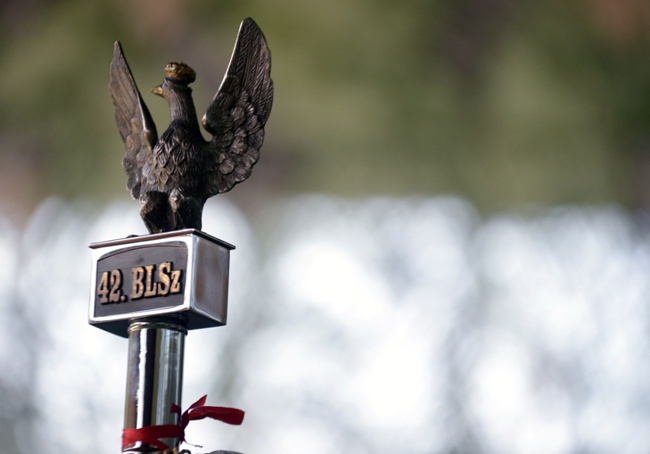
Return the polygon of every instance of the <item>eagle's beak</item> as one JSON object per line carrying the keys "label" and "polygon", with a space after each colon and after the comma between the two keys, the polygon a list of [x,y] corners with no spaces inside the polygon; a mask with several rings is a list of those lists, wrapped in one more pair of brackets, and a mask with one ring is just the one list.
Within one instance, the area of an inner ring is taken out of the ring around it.
{"label": "eagle's beak", "polygon": [[152,93],[162,97],[163,95],[163,90],[161,85],[154,87],[151,91]]}

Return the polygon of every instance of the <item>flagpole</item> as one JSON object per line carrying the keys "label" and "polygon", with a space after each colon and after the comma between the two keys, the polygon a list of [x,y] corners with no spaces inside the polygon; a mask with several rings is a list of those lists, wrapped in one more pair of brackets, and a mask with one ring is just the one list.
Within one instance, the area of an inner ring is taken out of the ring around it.
{"label": "flagpole", "polygon": [[[125,404],[124,429],[133,429],[170,424],[178,424],[178,415],[171,411],[172,405],[181,405],[184,347],[187,329],[179,323],[172,323],[167,320],[144,320],[131,323],[128,329],[129,337],[127,377]],[[123,453],[139,453],[159,450],[145,442],[136,442],[123,447]],[[169,438],[160,440],[170,446],[175,446],[180,440]]]}
{"label": "flagpole", "polygon": [[125,411],[122,451],[129,454],[157,452],[177,447],[184,439],[184,430],[190,420],[208,417],[232,424],[242,424],[242,410],[206,406],[203,397],[185,412],[181,412],[184,342],[188,330],[226,325],[230,251],[235,247],[201,231],[201,214],[207,198],[230,189],[247,178],[258,159],[273,98],[270,52],[262,32],[251,18],[242,21],[233,53],[224,81],[209,106],[201,124],[214,138],[207,142],[201,136],[189,84],[195,80],[196,72],[183,63],[172,62],[166,65],[164,82],[151,91],[169,101],[172,119],[166,131],[158,138],[154,122],[138,89],[119,42],[115,42],[109,89],[115,108],[115,119],[126,150],[123,162],[131,195],[140,201],[140,214],[150,234],[91,244],[93,259],[89,316],[89,323],[112,333],[129,339]]}
{"label": "flagpole", "polygon": [[182,435],[178,410],[181,406],[185,338],[189,330],[226,325],[229,278],[230,251],[235,247],[194,228],[107,241],[90,245],[93,255],[89,323],[119,336],[128,337],[128,357],[124,425],[122,452],[127,454],[161,452],[161,446],[177,447]]}

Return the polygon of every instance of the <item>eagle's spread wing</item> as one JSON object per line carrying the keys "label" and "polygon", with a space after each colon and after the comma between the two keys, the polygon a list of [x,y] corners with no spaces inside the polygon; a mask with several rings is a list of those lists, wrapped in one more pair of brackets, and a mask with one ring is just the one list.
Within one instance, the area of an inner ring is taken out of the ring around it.
{"label": "eagle's spread wing", "polygon": [[124,56],[120,43],[115,41],[114,50],[114,55],[111,65],[111,76],[109,89],[115,108],[115,117],[118,128],[125,145],[126,151],[123,160],[123,165],[127,175],[127,187],[136,200],[147,189],[142,188],[142,183],[146,185],[145,176],[150,166],[152,151],[158,139],[156,128],[152,118],[143,100]]}
{"label": "eagle's spread wing", "polygon": [[213,135],[208,151],[210,155],[208,165],[205,192],[206,198],[229,190],[236,184],[248,178],[254,165],[258,159],[264,136],[264,126],[270,113],[273,97],[273,83],[270,77],[271,61],[270,54],[264,35],[252,19],[248,18],[242,22],[235,47],[224,79],[217,93],[208,107],[202,122],[205,129]]}

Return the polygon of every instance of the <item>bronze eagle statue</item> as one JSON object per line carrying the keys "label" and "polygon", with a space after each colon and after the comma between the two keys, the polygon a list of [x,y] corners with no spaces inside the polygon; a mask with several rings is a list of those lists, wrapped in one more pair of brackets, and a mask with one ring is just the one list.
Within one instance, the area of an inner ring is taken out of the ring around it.
{"label": "bronze eagle statue", "polygon": [[208,106],[202,121],[203,128],[213,136],[208,142],[204,139],[200,130],[189,84],[196,79],[195,71],[186,64],[174,62],[166,65],[164,82],[151,91],[167,100],[171,113],[170,125],[159,138],[152,117],[138,89],[119,42],[114,44],[114,55],[111,65],[109,90],[115,107],[115,119],[126,150],[122,163],[127,176],[127,187],[134,199],[140,200],[140,214],[150,234],[188,228],[201,229],[201,217],[204,204],[209,197],[228,191],[250,176],[252,168],[258,160],[264,136],[264,128],[271,110],[273,98],[273,83],[270,77],[271,62],[270,53],[263,33],[251,18],[242,21],[232,56],[221,86]]}

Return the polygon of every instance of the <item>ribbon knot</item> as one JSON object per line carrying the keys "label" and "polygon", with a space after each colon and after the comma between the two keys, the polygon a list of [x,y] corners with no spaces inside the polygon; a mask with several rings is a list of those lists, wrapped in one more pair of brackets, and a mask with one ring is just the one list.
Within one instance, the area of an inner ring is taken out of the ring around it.
{"label": "ribbon knot", "polygon": [[122,437],[122,449],[136,442],[142,442],[153,446],[161,450],[165,450],[170,448],[167,444],[161,441],[162,438],[177,438],[176,447],[185,441],[185,430],[191,421],[208,418],[218,420],[231,425],[241,425],[244,418],[244,411],[237,409],[228,407],[206,406],[207,395],[205,395],[189,407],[186,411],[181,413],[181,409],[177,404],[172,404],[170,413],[179,415],[178,425],[170,424],[143,427],[135,429],[129,428],[123,430]]}

